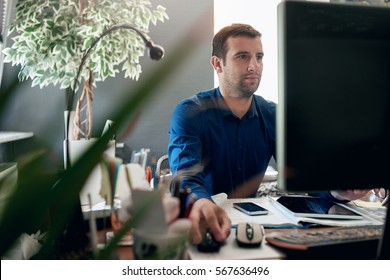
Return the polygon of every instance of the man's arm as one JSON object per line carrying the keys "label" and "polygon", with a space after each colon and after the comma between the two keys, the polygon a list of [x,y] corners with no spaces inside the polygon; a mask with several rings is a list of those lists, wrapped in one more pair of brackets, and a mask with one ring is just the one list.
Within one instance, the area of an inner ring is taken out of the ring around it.
{"label": "man's arm", "polygon": [[[170,138],[168,146],[168,157],[172,173],[175,174],[180,170],[187,169],[195,165],[202,163],[202,147],[201,134],[202,128],[197,105],[188,100],[185,102],[179,103],[172,115],[169,133]],[[217,241],[223,241],[229,236],[230,232],[231,222],[226,212],[212,201],[211,196],[211,190],[207,190],[204,186],[204,174],[201,172],[194,176],[183,178],[181,183],[190,188],[192,193],[196,195],[196,199],[192,206],[189,216],[192,223],[192,239],[195,244],[201,243],[202,239],[202,233],[209,228]]]}
{"label": "man's arm", "polygon": [[[197,165],[202,164],[202,154],[203,146],[201,138],[202,130],[199,105],[196,104],[190,100],[186,100],[186,101],[179,103],[173,112],[170,124],[168,150],[168,156],[171,172],[175,175],[180,170],[185,170]],[[198,199],[203,198],[207,198],[211,199],[210,190],[207,190],[204,186],[204,174],[201,172],[190,177],[186,177],[182,179],[181,183],[191,189],[191,192],[195,194]]]}
{"label": "man's arm", "polygon": [[350,201],[362,198],[363,197],[371,190],[369,189],[351,189],[349,190],[344,190],[330,191],[331,194],[335,199],[343,201]]}
{"label": "man's arm", "polygon": [[349,189],[351,190],[334,190],[327,192],[314,193],[310,195],[312,195],[321,197],[340,203],[347,203],[347,202],[361,198],[365,196],[369,190],[353,189]]}

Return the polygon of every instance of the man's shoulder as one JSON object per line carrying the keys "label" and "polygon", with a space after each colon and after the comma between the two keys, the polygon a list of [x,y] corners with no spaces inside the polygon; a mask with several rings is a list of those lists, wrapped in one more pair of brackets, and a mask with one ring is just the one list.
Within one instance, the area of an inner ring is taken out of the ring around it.
{"label": "man's shoulder", "polygon": [[275,102],[265,99],[264,97],[260,95],[254,94],[253,96],[256,101],[260,104],[266,106],[275,106]]}
{"label": "man's shoulder", "polygon": [[263,110],[272,111],[270,112],[275,111],[276,107],[276,103],[272,101],[268,100],[263,97],[259,95],[253,94],[256,106]]}
{"label": "man's shoulder", "polygon": [[217,89],[216,88],[205,91],[199,92],[189,97],[182,100],[179,104],[182,105],[191,105],[195,106],[197,105],[201,106],[215,99],[218,95]]}

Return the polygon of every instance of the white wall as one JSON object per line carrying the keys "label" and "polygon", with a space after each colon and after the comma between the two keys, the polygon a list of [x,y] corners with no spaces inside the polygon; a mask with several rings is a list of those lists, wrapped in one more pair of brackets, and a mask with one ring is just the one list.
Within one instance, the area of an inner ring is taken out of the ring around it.
{"label": "white wall", "polygon": [[[288,0],[214,0],[214,19],[215,17],[214,28],[215,32],[227,25],[238,22],[250,24],[262,33],[262,41],[265,54],[264,59],[264,68],[261,83],[257,92],[256,93],[271,101],[277,102],[278,98],[277,81],[277,6],[280,2]],[[309,1],[328,2],[331,0],[311,0]],[[215,85],[218,84],[216,75],[215,77]]]}
{"label": "white wall", "polygon": [[[224,26],[237,22],[249,24],[260,31],[262,34],[262,39],[265,56],[264,57],[264,67],[263,74],[260,86],[256,94],[258,94],[269,100],[277,102],[277,15],[276,11],[277,5],[282,0],[214,0],[214,26],[215,32],[222,28]],[[215,78],[215,82],[217,86],[217,81]]]}

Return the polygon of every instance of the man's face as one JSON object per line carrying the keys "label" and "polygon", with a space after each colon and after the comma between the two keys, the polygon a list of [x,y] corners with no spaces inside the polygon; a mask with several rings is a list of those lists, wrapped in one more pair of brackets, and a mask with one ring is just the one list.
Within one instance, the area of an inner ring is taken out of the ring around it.
{"label": "man's face", "polygon": [[224,84],[226,89],[235,97],[249,97],[257,90],[260,83],[263,67],[263,48],[261,40],[259,37],[252,38],[245,36],[229,37],[227,41],[227,51],[226,58],[221,67],[221,71],[219,75],[220,83]]}

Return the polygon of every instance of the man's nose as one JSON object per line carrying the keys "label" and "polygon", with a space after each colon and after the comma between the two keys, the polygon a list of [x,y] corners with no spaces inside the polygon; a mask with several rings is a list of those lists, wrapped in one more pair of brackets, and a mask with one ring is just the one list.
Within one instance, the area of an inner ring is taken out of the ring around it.
{"label": "man's nose", "polygon": [[255,58],[257,57],[253,58],[249,61],[248,70],[248,71],[252,72],[258,70],[260,67],[260,63],[262,62],[260,62]]}

